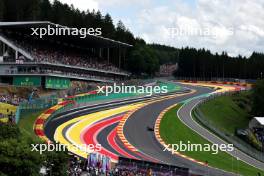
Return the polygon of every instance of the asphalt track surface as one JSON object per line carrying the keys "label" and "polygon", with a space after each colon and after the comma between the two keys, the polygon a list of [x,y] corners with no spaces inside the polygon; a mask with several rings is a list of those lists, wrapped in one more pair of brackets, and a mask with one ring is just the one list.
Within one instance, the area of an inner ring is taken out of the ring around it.
{"label": "asphalt track surface", "polygon": [[[212,92],[212,90],[203,87],[199,87],[185,86],[196,90],[198,91],[194,94],[178,97],[171,99],[155,103],[145,106],[134,113],[130,117],[127,121],[124,127],[124,134],[127,139],[130,143],[132,145],[143,153],[162,162],[169,164],[176,165],[184,167],[188,167],[192,172],[207,175],[213,175],[217,176],[222,175],[235,175],[221,170],[200,165],[193,162],[180,157],[173,155],[172,157],[171,152],[163,151],[164,147],[157,141],[153,133],[147,130],[148,127],[153,127],[159,114],[166,108],[172,105],[183,101],[193,97]],[[181,121],[185,124],[190,128],[209,141],[216,144],[228,144],[205,129],[197,123],[192,118],[191,111],[197,104],[202,99],[195,99],[184,105],[179,111],[178,115]],[[250,165],[263,170],[264,166],[264,163],[260,162],[240,151],[235,149],[233,152],[230,152],[231,155],[245,162]]]}
{"label": "asphalt track surface", "polygon": [[[128,150],[123,146],[121,141],[116,140],[117,144],[122,150],[135,158],[141,159],[145,159],[144,156],[163,163],[174,165],[190,169],[192,172],[204,175],[220,176],[221,175],[234,175],[221,170],[200,165],[178,156],[173,155],[169,152],[163,151],[164,148],[156,139],[153,132],[146,129],[149,127],[154,127],[157,118],[161,111],[172,105],[194,97],[212,92],[214,90],[208,88],[187,86],[183,85],[186,87],[192,88],[198,91],[193,94],[180,96],[166,100],[159,101],[148,105],[134,112],[126,122],[124,128],[124,134],[130,144],[137,148],[142,155],[138,157],[138,155]],[[88,114],[99,111],[121,106],[122,105],[113,103],[111,107],[97,106],[97,105],[73,111],[69,114],[65,113],[50,121],[46,124],[45,131],[46,134],[49,139],[53,139],[54,132],[59,125],[69,120],[78,116]],[[224,143],[223,141],[206,130],[195,122],[190,115],[191,110],[199,100],[193,100],[181,108],[179,112],[179,117],[185,124],[205,138],[214,143],[220,144]],[[108,150],[117,155],[123,156],[113,149],[106,137],[113,131],[117,124],[114,124],[102,130],[97,137],[98,142]],[[231,155],[238,157],[246,162],[259,168],[264,168],[263,163],[256,160],[239,151],[235,151]],[[129,104],[128,102],[123,104]]]}
{"label": "asphalt track surface", "polygon": [[45,123],[44,131],[46,136],[52,141],[54,141],[54,135],[57,128],[57,127],[66,122],[74,118],[85,115],[101,111],[109,109],[111,109],[126,105],[133,103],[139,102],[156,98],[161,97],[166,95],[160,95],[162,96],[146,97],[132,98],[124,100],[113,100],[109,102],[104,102],[96,104],[93,104],[78,108],[66,111],[59,114],[58,114],[51,119],[47,119],[49,120]]}
{"label": "asphalt track surface", "polygon": [[126,122],[124,126],[124,134],[129,143],[139,150],[142,153],[150,157],[158,160],[163,163],[180,166],[183,167],[188,168],[194,173],[198,173],[204,175],[220,176],[221,175],[234,175],[223,171],[213,168],[206,167],[183,158],[179,156],[172,155],[171,152],[165,151],[163,146],[157,141],[154,135],[153,131],[148,131],[147,128],[150,127],[154,127],[157,118],[160,113],[165,109],[170,106],[191,98],[197,96],[204,94],[211,93],[212,89],[205,88],[201,87],[195,87],[196,91],[198,91],[193,94],[185,95],[162,101],[150,104],[138,110],[131,115]]}
{"label": "asphalt track surface", "polygon": [[[130,99],[129,101],[117,101],[109,102],[101,103],[97,105],[90,105],[83,107],[78,108],[61,113],[50,119],[46,122],[44,130],[46,136],[52,141],[54,141],[54,135],[57,128],[58,127],[62,124],[70,120],[80,116],[89,114],[97,112],[104,110],[111,109],[117,107],[118,107],[129,104],[131,103]],[[136,100],[133,99],[131,100],[136,102],[139,100],[135,99]],[[150,98],[146,98],[147,101]],[[141,102],[143,99],[141,100],[140,98]]]}
{"label": "asphalt track surface", "polygon": [[[128,155],[130,156],[129,158],[140,160],[144,160],[146,159],[141,156],[139,156],[127,149],[120,140],[116,137],[115,138],[116,143],[120,150],[118,151],[111,146],[107,140],[106,136],[110,136],[108,135],[117,127],[118,123],[111,125],[102,130],[97,137],[98,142],[106,149],[114,153],[119,156],[126,157],[126,159]],[[120,152],[121,150],[122,152],[122,153]]]}
{"label": "asphalt track surface", "polygon": [[[125,124],[124,129],[124,134],[129,142],[136,148],[140,150],[136,154],[130,151],[126,147],[122,146],[122,141],[118,141],[118,145],[126,152],[138,159],[144,159],[150,161],[157,161],[162,163],[169,164],[185,168],[188,168],[195,173],[198,173],[204,175],[208,175],[209,172],[211,176],[216,175],[216,176],[225,175],[233,175],[216,169],[209,168],[192,162],[183,158],[173,155],[169,152],[163,152],[164,147],[157,141],[154,135],[153,131],[148,131],[147,128],[150,127],[154,127],[156,119],[161,111],[170,106],[176,103],[178,103],[196,96],[209,93],[213,91],[212,89],[199,87],[195,87],[196,91],[194,94],[184,95],[150,104],[138,110],[134,113],[130,117]],[[70,111],[70,113],[61,114],[46,123],[45,127],[45,133],[49,139],[53,140],[54,134],[57,127],[67,121],[76,117],[112,108],[122,106],[114,103],[109,107],[104,107],[103,105],[95,106],[91,106],[74,111]],[[98,140],[102,146],[106,148],[109,151],[116,153],[106,140],[106,136],[110,132],[105,128],[98,136]],[[194,88],[190,86],[184,86],[192,88]],[[122,104],[122,105],[129,104],[129,103]],[[66,128],[63,133],[67,130]]]}

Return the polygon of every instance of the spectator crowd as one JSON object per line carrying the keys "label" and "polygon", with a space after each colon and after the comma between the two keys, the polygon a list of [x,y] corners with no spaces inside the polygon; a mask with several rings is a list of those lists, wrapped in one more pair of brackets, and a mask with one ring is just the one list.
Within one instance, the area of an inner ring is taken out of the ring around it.
{"label": "spectator crowd", "polygon": [[17,96],[15,95],[11,96],[13,95],[0,95],[0,102],[9,104],[17,106],[20,103],[24,101],[25,101],[25,99]]}
{"label": "spectator crowd", "polygon": [[262,145],[262,150],[263,152],[264,144],[264,129],[262,128],[258,128],[256,127],[252,129],[252,130],[256,137],[258,141],[260,141]]}
{"label": "spectator crowd", "polygon": [[82,160],[75,156],[70,159],[69,175],[92,176],[177,176],[190,176],[189,169],[183,168],[161,164],[140,161],[136,160],[132,160],[124,158],[119,159],[119,163],[111,163],[108,157],[103,156],[99,154],[99,155],[90,154],[87,160]]}
{"label": "spectator crowd", "polygon": [[34,61],[39,62],[45,62],[57,64],[61,64],[74,66],[81,67],[97,69],[115,72],[120,72],[122,71],[113,65],[105,61],[99,62],[100,59],[97,57],[93,57],[83,54],[74,53],[66,52],[56,51],[52,49],[35,48],[31,50],[30,51],[31,55],[37,60]]}
{"label": "spectator crowd", "polygon": [[57,64],[61,64],[80,67],[97,69],[107,71],[124,73],[125,71],[122,70],[106,60],[107,59],[97,56],[89,51],[85,51],[80,49],[72,48],[62,47],[63,44],[51,46],[50,44],[33,44],[30,42],[26,42],[25,38],[21,38],[21,40],[16,39],[19,37],[15,37],[9,34],[7,34],[8,38],[9,38],[18,46],[24,49],[29,52],[34,59],[35,62],[43,62]]}
{"label": "spectator crowd", "polygon": [[100,76],[98,75],[85,73],[77,72],[74,70],[64,71],[51,69],[43,68],[38,69],[40,70],[35,69],[27,70],[6,70],[6,72],[4,73],[11,74],[45,74],[51,74],[67,76],[76,77],[80,78],[81,77],[85,79],[97,79],[101,80],[110,81],[119,80],[118,78],[108,77]]}

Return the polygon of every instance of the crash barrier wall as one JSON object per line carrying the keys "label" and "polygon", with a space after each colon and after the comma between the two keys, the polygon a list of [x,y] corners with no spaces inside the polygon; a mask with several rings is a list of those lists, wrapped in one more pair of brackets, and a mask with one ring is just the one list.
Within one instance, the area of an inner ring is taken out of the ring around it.
{"label": "crash barrier wall", "polygon": [[241,83],[254,84],[258,81],[257,80],[251,79],[243,79],[227,78],[218,78],[220,77],[205,78],[189,77],[177,77],[174,79],[178,80],[187,81],[191,81],[189,82],[193,81],[206,82],[228,82]]}
{"label": "crash barrier wall", "polygon": [[211,84],[218,85],[216,84],[223,85],[239,86],[241,86],[247,88],[252,88],[252,85],[254,84],[250,83],[235,82],[231,81],[207,81],[191,80],[180,80],[180,82],[187,83],[200,83],[207,84]]}
{"label": "crash barrier wall", "polygon": [[[69,101],[67,100],[75,101],[77,106],[80,106],[88,103],[91,102],[105,100],[112,100],[126,98],[134,97],[138,95],[139,94],[129,93],[118,93],[120,94],[114,93],[110,93],[107,97],[105,94],[101,93],[97,93],[97,91],[93,91],[91,92],[86,94],[82,94],[78,96],[72,96],[68,98],[64,99],[66,100]],[[172,92],[181,90],[181,87],[175,84],[175,83],[159,81],[156,83],[160,86],[167,86],[168,90],[168,92]]]}
{"label": "crash barrier wall", "polygon": [[135,166],[139,169],[151,169],[154,171],[159,172],[157,171],[172,172],[173,174],[174,175],[185,176],[189,176],[189,170],[190,169],[181,167],[170,165],[162,164],[158,163],[154,163],[146,161],[141,160],[137,160],[121,157],[120,156],[117,165],[126,166],[131,166],[131,167]]}
{"label": "crash barrier wall", "polygon": [[[49,104],[47,103],[43,105],[43,109],[48,109],[39,115],[39,116],[36,121],[34,126],[35,132],[39,137],[45,139],[43,140],[48,141],[44,133],[44,127],[47,122],[57,115],[75,108],[82,106],[87,103],[102,100],[111,100],[123,98],[126,98],[134,96],[134,94],[123,93],[117,94],[111,94],[108,96],[102,93],[98,93],[98,91],[90,91],[90,92],[68,97],[61,101],[60,103],[58,99],[55,99],[58,101],[51,101]],[[173,85],[176,87],[177,86],[173,83],[168,83],[160,82],[159,84],[160,86],[168,84],[167,85],[171,91],[180,90],[179,86],[174,90]],[[18,114],[19,118],[22,114]],[[31,110],[35,108],[29,108]],[[19,113],[21,113],[20,110]]]}

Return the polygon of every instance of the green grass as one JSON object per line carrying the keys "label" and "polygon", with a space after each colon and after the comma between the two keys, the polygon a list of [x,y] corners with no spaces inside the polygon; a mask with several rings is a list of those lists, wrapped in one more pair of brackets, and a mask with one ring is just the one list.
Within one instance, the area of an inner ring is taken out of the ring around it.
{"label": "green grass", "polygon": [[[177,106],[173,108],[166,113],[161,121],[160,128],[160,134],[165,143],[170,144],[179,144],[181,140],[185,145],[189,141],[193,144],[212,144],[186,126],[179,120],[177,116],[177,112],[181,105],[177,105]],[[258,172],[264,174],[264,172],[262,171],[235,159],[225,152],[220,152],[214,155],[212,152],[201,152],[187,151],[181,153],[190,157],[203,162],[208,162],[210,166],[225,170],[230,172],[237,173],[247,176],[256,176]]]}
{"label": "green grass", "polygon": [[[21,132],[23,137],[28,137],[34,140],[34,141],[38,141],[39,139],[35,134],[33,128],[34,123],[36,119],[42,112],[42,111],[40,112],[30,113],[26,115],[25,114],[23,118],[21,118],[18,124],[18,126]],[[10,114],[8,113],[13,112],[14,115],[16,111],[16,106],[11,105],[3,103],[0,103],[0,113],[4,114]],[[2,122],[6,122],[9,120],[6,118],[4,119],[0,119]],[[7,113],[7,109],[9,109],[9,112]]]}
{"label": "green grass", "polygon": [[234,134],[236,129],[239,128],[245,128],[248,126],[250,119],[250,114],[248,113],[249,109],[247,105],[247,99],[242,95],[237,95],[235,96],[224,96],[218,97],[205,103],[201,105],[200,109],[204,115],[212,125],[225,132],[225,133],[233,135]]}
{"label": "green grass", "polygon": [[37,113],[32,113],[23,118],[20,119],[18,123],[19,128],[21,132],[24,136],[30,137],[32,139],[36,141],[39,141],[40,140],[36,134],[35,136],[35,133],[33,129],[33,126],[36,119],[42,112],[35,112]]}

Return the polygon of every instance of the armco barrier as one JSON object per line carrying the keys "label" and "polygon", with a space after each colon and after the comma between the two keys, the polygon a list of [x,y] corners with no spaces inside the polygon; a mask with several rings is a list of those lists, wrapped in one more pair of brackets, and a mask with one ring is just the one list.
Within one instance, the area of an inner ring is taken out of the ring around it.
{"label": "armco barrier", "polygon": [[202,104],[215,98],[220,96],[227,95],[231,95],[232,93],[228,92],[230,93],[224,93],[216,95],[213,95],[202,100],[200,102],[193,111],[194,118],[207,129],[226,141],[226,142],[234,144],[235,147],[240,150],[252,157],[260,161],[264,162],[264,153],[252,147],[252,146],[236,136],[231,136],[226,134],[221,130],[216,127],[208,120],[202,112],[201,113],[200,107]]}
{"label": "armco barrier", "polygon": [[[51,105],[45,107],[49,110],[47,110],[38,117],[35,123],[34,128],[35,132],[38,136],[46,141],[48,141],[47,137],[46,139],[43,129],[44,130],[45,123],[49,120],[53,118],[52,117],[73,107],[73,105],[81,106],[83,104],[99,100],[105,100],[106,98],[111,99],[115,99],[127,97],[132,95],[122,94],[112,94],[108,97],[105,96],[105,94],[99,93],[96,89],[95,91],[91,91],[87,93],[79,94],[81,95],[70,96],[66,98],[65,98],[63,102],[57,104],[58,100],[54,102],[53,101]],[[168,83],[168,85],[173,91],[172,87],[172,83]],[[164,82],[160,82],[161,84],[165,84]],[[20,112],[22,111],[18,111],[18,117]]]}
{"label": "armco barrier", "polygon": [[222,84],[227,85],[233,85],[240,86],[248,88],[251,88],[252,86],[252,84],[248,83],[231,82],[229,81],[200,81],[192,80],[194,81],[190,80],[181,80],[178,82],[189,83],[200,83],[209,84],[224,85]]}
{"label": "armco barrier", "polygon": [[[26,102],[22,103],[18,106],[16,111],[16,115],[15,119],[17,124],[21,118],[26,118],[29,114],[39,112],[41,112],[58,104],[59,100],[59,98],[58,97],[53,95],[45,98],[41,98],[34,100],[33,100],[30,102]],[[65,101],[74,101],[77,103],[82,103],[92,101],[94,97],[98,96],[97,91],[91,91],[89,92],[74,96],[70,96],[65,99]]]}

